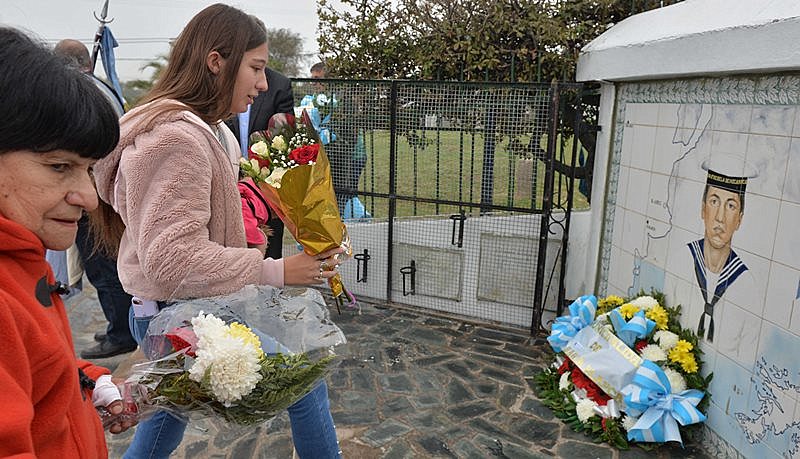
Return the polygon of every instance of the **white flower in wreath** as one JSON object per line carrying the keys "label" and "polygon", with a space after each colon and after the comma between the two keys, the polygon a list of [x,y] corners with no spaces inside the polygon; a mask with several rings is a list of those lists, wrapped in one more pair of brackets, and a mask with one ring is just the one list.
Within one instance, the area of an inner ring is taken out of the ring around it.
{"label": "white flower in wreath", "polygon": [[648,310],[654,306],[658,305],[658,301],[654,298],[650,296],[641,296],[630,302],[630,304],[636,306],[641,310]]}
{"label": "white flower in wreath", "polygon": [[562,390],[568,390],[570,385],[571,385],[571,382],[569,378],[571,372],[566,372],[561,375],[559,382],[559,389]]}
{"label": "white flower in wreath", "polygon": [[657,345],[650,344],[646,346],[642,349],[641,354],[642,358],[648,360],[655,362],[662,362],[667,360],[667,356],[666,352]]}
{"label": "white flower in wreath", "polygon": [[627,415],[625,415],[622,420],[622,426],[625,430],[626,432],[631,430],[635,425],[638,421],[639,419],[638,417],[634,417]]}
{"label": "white flower in wreath", "polygon": [[678,335],[674,333],[667,330],[658,330],[654,335],[654,339],[664,351],[668,351],[675,347],[680,339]]}
{"label": "white flower in wreath", "polygon": [[581,422],[585,422],[592,417],[596,415],[594,408],[598,405],[590,399],[586,398],[578,401],[576,405],[576,413],[578,418]]}
{"label": "white flower in wreath", "polygon": [[668,368],[664,368],[664,372],[668,379],[670,383],[672,393],[675,394],[682,392],[687,389],[685,378],[677,371],[672,369],[667,367]]}

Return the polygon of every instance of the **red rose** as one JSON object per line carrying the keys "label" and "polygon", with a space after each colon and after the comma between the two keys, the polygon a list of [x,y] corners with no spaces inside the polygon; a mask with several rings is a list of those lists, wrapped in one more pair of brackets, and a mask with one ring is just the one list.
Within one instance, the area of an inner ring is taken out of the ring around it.
{"label": "red rose", "polygon": [[316,161],[319,150],[319,144],[315,144],[311,145],[306,145],[299,148],[293,150],[289,155],[289,159],[294,160],[297,164],[302,165],[307,164],[312,161]]}
{"label": "red rose", "polygon": [[642,349],[648,345],[648,342],[645,340],[640,340],[635,343],[635,350],[637,353],[641,353]]}

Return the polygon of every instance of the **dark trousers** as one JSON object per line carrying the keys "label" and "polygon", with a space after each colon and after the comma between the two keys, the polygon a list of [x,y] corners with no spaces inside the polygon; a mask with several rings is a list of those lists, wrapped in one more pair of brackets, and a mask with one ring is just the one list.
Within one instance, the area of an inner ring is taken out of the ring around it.
{"label": "dark trousers", "polygon": [[267,225],[271,228],[273,234],[268,239],[268,244],[265,257],[276,259],[282,258],[282,242],[284,230],[284,223],[278,218],[273,218],[268,221]]}
{"label": "dark trousers", "polygon": [[116,260],[94,251],[94,240],[90,230],[88,217],[84,215],[79,224],[76,242],[87,278],[96,289],[101,307],[108,324],[106,334],[110,342],[125,344],[136,344],[130,330],[128,319],[128,312],[131,305],[131,296],[124,291],[119,280],[117,271]]}

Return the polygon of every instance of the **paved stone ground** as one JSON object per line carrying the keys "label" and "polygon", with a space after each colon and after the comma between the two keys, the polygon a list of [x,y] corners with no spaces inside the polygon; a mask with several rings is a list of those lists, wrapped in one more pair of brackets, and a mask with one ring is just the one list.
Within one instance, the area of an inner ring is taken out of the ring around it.
{"label": "paved stone ground", "polygon": [[[364,304],[362,315],[332,312],[332,318],[344,330],[349,342],[340,349],[341,361],[328,378],[332,411],[345,458],[599,458],[618,459],[661,457],[711,458],[698,447],[664,448],[656,452],[645,452],[641,448],[621,453],[603,445],[598,445],[559,422],[534,394],[532,376],[549,362],[550,354],[544,340],[531,338],[524,330],[498,328],[487,324],[470,323],[456,318],[429,315],[419,310]],[[269,425],[245,430],[220,430],[217,426],[201,421],[191,423],[175,458],[291,458],[293,454],[288,418],[284,412]],[[77,351],[93,344],[92,334],[104,328],[104,319],[93,290],[90,285],[84,293],[67,301]],[[128,433],[108,436],[111,458],[121,457],[132,435]],[[134,354],[96,361],[114,369]]]}

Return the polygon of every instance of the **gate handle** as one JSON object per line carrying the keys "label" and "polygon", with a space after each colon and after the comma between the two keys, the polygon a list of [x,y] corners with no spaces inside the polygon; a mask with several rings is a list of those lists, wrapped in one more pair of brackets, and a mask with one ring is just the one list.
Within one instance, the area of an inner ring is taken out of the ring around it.
{"label": "gate handle", "polygon": [[[403,292],[403,296],[411,295],[415,295],[415,274],[416,270],[415,261],[411,260],[410,266],[399,268],[402,275]],[[410,277],[410,290],[406,291],[406,278],[408,274]]]}
{"label": "gate handle", "polygon": [[[448,216],[453,222],[451,237],[451,245],[456,245],[460,248],[464,247],[463,246],[463,242],[464,222],[467,218],[465,215],[464,210],[460,210],[460,214],[455,214]],[[458,238],[456,242],[456,222],[458,222]]]}
{"label": "gate handle", "polygon": [[[368,261],[371,257],[368,253],[368,249],[364,249],[363,253],[356,254],[352,257],[357,260],[357,283],[361,282],[366,283],[367,281],[367,269]],[[363,270],[361,269],[363,265]]]}

